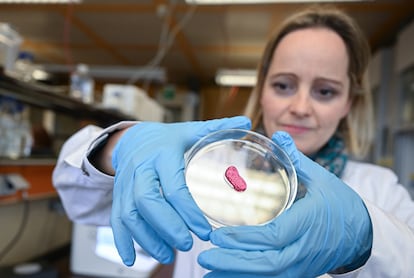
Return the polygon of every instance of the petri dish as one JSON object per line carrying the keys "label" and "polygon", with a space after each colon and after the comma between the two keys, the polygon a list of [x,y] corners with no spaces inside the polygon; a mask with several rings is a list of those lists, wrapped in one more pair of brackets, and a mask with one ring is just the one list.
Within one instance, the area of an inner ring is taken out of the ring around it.
{"label": "petri dish", "polygon": [[294,167],[287,154],[278,146],[268,138],[258,133],[252,131],[239,129],[227,129],[211,133],[197,141],[185,154],[185,177],[188,188],[194,200],[202,211],[213,228],[242,225],[262,225],[267,223],[289,208],[295,199],[297,191],[297,177]]}

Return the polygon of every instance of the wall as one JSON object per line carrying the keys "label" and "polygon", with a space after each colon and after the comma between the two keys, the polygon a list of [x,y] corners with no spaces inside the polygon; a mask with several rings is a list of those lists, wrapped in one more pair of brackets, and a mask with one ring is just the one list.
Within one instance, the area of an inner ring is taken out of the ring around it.
{"label": "wall", "polygon": [[406,69],[414,64],[414,57],[413,53],[414,45],[414,20],[402,30],[398,36],[398,39],[396,45],[396,61],[394,69],[396,73],[400,73]]}
{"label": "wall", "polygon": [[251,92],[251,88],[240,87],[238,88],[211,86],[212,87],[202,88],[200,95],[200,116],[202,120],[242,115],[248,100]]}

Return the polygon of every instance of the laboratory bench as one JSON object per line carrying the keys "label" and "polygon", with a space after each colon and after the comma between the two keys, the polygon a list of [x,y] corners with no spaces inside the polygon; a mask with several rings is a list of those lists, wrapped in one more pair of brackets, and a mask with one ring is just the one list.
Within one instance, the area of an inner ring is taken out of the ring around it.
{"label": "laboratory bench", "polygon": [[[91,276],[87,275],[83,275],[72,273],[70,269],[70,245],[66,245],[62,247],[32,261],[41,266],[42,270],[36,273],[32,274],[19,275],[14,273],[14,270],[16,266],[12,266],[0,268],[0,277],[5,278],[103,278],[101,277]],[[160,265],[149,278],[171,278],[172,276],[174,265],[170,264],[171,265]],[[30,265],[30,262],[26,263]]]}
{"label": "laboratory bench", "polygon": [[[16,190],[10,194],[0,195],[0,207],[7,208],[8,205],[21,203],[25,200],[33,201],[40,200],[58,200],[58,195],[52,183],[52,173],[56,163],[56,158],[41,158],[31,157],[33,158],[9,159],[0,158],[0,177],[5,177],[9,175],[17,175],[25,181],[28,187],[23,190]],[[88,276],[71,273],[70,266],[71,243],[57,250],[54,250],[41,257],[30,260],[34,262],[39,262],[42,267],[42,272],[37,274],[29,275],[15,275],[13,270],[15,266],[4,267],[0,267],[0,277],[5,278],[18,278],[22,277],[27,278],[103,278],[99,277]],[[160,265],[155,269],[154,273],[150,278],[168,278],[172,277],[173,265]]]}

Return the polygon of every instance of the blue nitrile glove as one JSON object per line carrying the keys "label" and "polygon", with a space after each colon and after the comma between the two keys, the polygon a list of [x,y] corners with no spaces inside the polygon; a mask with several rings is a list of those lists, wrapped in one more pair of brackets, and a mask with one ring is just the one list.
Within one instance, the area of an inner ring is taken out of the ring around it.
{"label": "blue nitrile glove", "polygon": [[198,258],[200,265],[213,271],[204,276],[209,278],[216,277],[230,278],[253,277],[313,277],[342,268],[346,270],[353,270],[363,265],[370,255],[372,243],[372,230],[370,218],[366,208],[360,197],[348,186],[335,176],[296,150],[293,141],[287,133],[279,132],[273,135],[272,140],[286,150],[293,162],[297,171],[299,181],[303,183],[307,190],[306,196],[296,201],[291,207],[270,223],[262,226],[250,226],[226,227],[215,230],[210,235],[211,242],[219,247],[202,252]]}
{"label": "blue nitrile glove", "polygon": [[128,266],[133,264],[135,260],[135,253],[132,238],[149,254],[162,263],[171,263],[174,258],[174,249],[183,250],[189,250],[192,246],[192,239],[190,231],[194,232],[200,239],[207,240],[211,231],[211,227],[193,200],[186,186],[184,174],[184,153],[200,138],[212,132],[229,128],[236,128],[249,129],[251,124],[248,118],[242,116],[230,118],[207,121],[175,123],[171,124],[150,122],[139,123],[126,131],[114,148],[112,162],[116,174],[113,195],[113,203],[111,221],[116,246],[123,261]]}

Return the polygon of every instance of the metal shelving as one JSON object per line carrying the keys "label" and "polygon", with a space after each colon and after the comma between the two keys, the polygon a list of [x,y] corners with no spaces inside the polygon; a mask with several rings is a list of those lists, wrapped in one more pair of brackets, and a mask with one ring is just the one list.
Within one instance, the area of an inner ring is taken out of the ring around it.
{"label": "metal shelving", "polygon": [[0,75],[0,95],[12,97],[27,104],[38,107],[55,111],[61,113],[67,114],[74,118],[81,120],[91,120],[95,121],[101,125],[106,126],[121,120],[134,120],[129,116],[118,111],[100,107],[96,105],[89,105],[67,96],[66,88],[56,87],[40,84],[30,83],[14,79],[6,75],[2,72]]}

